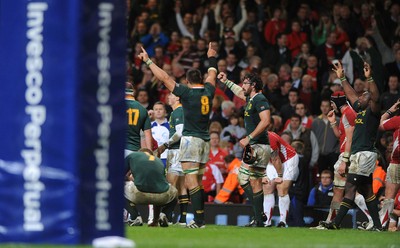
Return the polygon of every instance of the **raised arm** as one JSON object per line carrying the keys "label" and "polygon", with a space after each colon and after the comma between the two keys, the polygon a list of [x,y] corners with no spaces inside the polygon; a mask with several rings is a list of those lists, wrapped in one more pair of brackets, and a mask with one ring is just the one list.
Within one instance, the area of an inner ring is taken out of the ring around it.
{"label": "raised arm", "polygon": [[245,2],[244,0],[240,0],[241,15],[241,19],[240,20],[233,28],[233,29],[235,33],[235,40],[238,41],[240,40],[240,32],[244,26],[248,18],[247,13],[245,6]]}
{"label": "raised arm", "polygon": [[334,133],[337,138],[340,138],[340,133],[338,128],[338,124],[340,123],[337,123],[336,116],[334,110],[331,110],[327,115],[327,117],[329,121],[331,126]]}
{"label": "raised arm", "polygon": [[221,17],[220,15],[221,7],[223,0],[218,0],[215,6],[214,11],[214,15],[216,24],[218,24],[222,23]]}
{"label": "raised arm", "polygon": [[243,89],[242,88],[231,81],[227,79],[227,75],[223,72],[220,72],[218,75],[218,79],[223,83],[237,96],[241,99],[245,101],[246,99],[246,97],[244,95]]}
{"label": "raised arm", "polygon": [[208,15],[208,10],[206,11],[205,12],[201,22],[201,27],[199,31],[199,36],[202,38],[204,38],[204,33],[207,31],[208,27],[209,20]]}
{"label": "raised arm", "polygon": [[345,94],[347,98],[350,102],[353,105],[356,100],[357,102],[358,98],[358,97],[355,91],[347,80],[345,76],[345,74],[342,65],[338,60],[337,62],[333,63],[333,69],[332,69],[336,74],[337,76],[341,81]]}
{"label": "raised arm", "polygon": [[184,25],[181,13],[179,12],[181,11],[180,7],[180,3],[176,2],[175,11],[175,15],[177,24],[181,34],[183,35],[181,36],[188,36],[192,38],[193,40],[194,36],[192,33],[189,32],[189,31],[185,25]]}
{"label": "raised arm", "polygon": [[211,83],[215,88],[216,83],[217,73],[217,66],[216,53],[217,53],[212,47],[210,41],[208,48],[207,54],[209,61],[210,68],[209,66],[208,71],[206,82]]}
{"label": "raised arm", "polygon": [[160,68],[155,64],[152,61],[149,57],[146,51],[143,47],[141,47],[142,51],[138,56],[143,62],[145,62],[150,69],[153,73],[155,77],[162,81],[165,86],[172,92],[173,91],[176,84],[176,83],[165,71]]}
{"label": "raised arm", "polygon": [[379,92],[379,91],[375,82],[373,78],[372,79],[372,74],[370,65],[368,63],[364,62],[364,68],[363,68],[367,83],[366,87],[369,92],[370,92],[371,96],[371,104],[370,104],[372,112],[376,113],[380,112]]}
{"label": "raised arm", "polygon": [[394,104],[383,114],[382,115],[380,121],[379,129],[381,130],[385,130],[385,128],[383,126],[384,122],[389,119],[393,117],[393,116],[398,110],[400,106],[400,99],[398,99],[395,104]]}

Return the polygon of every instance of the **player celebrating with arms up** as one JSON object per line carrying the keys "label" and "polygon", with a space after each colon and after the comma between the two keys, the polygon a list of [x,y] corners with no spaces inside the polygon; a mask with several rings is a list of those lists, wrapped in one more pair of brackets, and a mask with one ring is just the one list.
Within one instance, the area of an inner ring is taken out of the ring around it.
{"label": "player celebrating with arms up", "polygon": [[338,229],[342,220],[347,213],[349,209],[353,207],[356,194],[356,190],[363,195],[375,226],[370,230],[381,230],[382,228],[378,213],[378,202],[372,190],[372,174],[375,168],[377,157],[377,153],[374,145],[379,124],[380,109],[379,100],[379,91],[372,77],[370,65],[364,62],[364,74],[367,79],[366,91],[359,97],[346,79],[341,63],[338,62],[334,64],[334,70],[341,81],[347,98],[357,113],[351,146],[351,155],[349,159],[349,167],[347,163],[346,168],[339,166],[338,173],[345,175],[348,168],[347,178],[345,185],[345,194],[336,217],[332,222],[322,221],[321,224],[328,229]]}
{"label": "player celebrating with arms up", "polygon": [[245,108],[244,117],[245,125],[247,136],[239,141],[240,144],[243,148],[250,144],[252,161],[246,161],[246,159],[242,160],[249,165],[250,178],[250,182],[252,190],[252,199],[255,221],[251,223],[250,227],[263,227],[263,194],[262,179],[270,158],[270,148],[267,128],[270,124],[270,106],[266,98],[262,93],[263,84],[260,78],[253,74],[248,74],[244,77],[242,88],[234,83],[228,80],[226,74],[222,72],[218,75],[218,79],[222,82],[237,96],[243,100],[245,100],[247,104]]}
{"label": "player celebrating with arms up", "polygon": [[209,158],[209,151],[210,149],[208,127],[209,117],[212,107],[212,101],[214,96],[217,71],[216,51],[211,48],[211,42],[207,52],[209,63],[208,75],[204,84],[203,82],[201,72],[195,69],[188,70],[186,74],[186,79],[189,85],[178,84],[164,71],[151,61],[146,51],[142,47],[142,52],[138,55],[140,59],[146,63],[156,77],[175,95],[180,97],[182,103],[184,115],[184,125],[180,147],[180,160],[185,176],[185,185],[189,190],[190,197],[194,213],[194,219],[186,226],[190,228],[205,228],[204,215],[204,190],[202,187],[202,176],[204,173],[205,165]]}

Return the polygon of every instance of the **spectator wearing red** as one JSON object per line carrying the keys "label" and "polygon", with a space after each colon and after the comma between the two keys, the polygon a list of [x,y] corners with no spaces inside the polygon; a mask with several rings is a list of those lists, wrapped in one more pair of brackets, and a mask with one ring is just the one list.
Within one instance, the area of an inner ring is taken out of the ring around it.
{"label": "spectator wearing red", "polygon": [[282,11],[280,8],[276,8],[273,13],[273,17],[266,24],[264,30],[264,37],[267,42],[272,45],[276,45],[276,36],[280,33],[284,32],[286,28],[286,21],[287,20],[283,19]]}
{"label": "spectator wearing red", "polygon": [[213,164],[207,163],[206,166],[205,171],[202,178],[202,182],[204,189],[205,197],[204,201],[207,202],[213,202],[215,197],[217,193],[218,194],[224,181],[224,180],[220,171],[217,166]]}
{"label": "spectator wearing red", "polygon": [[220,140],[220,133],[211,130],[210,135],[210,147],[209,160],[207,164],[213,164],[217,166],[221,172],[224,177],[226,177],[227,173],[225,165],[224,159],[228,154],[224,149],[220,148],[219,144]]}
{"label": "spectator wearing red", "polygon": [[313,81],[311,76],[309,75],[304,75],[302,78],[301,87],[299,91],[299,96],[301,100],[304,104],[306,108],[309,112],[312,115],[316,115],[320,114],[320,108],[319,110],[320,102],[320,93],[314,90],[313,89]]}
{"label": "spectator wearing red", "polygon": [[179,32],[175,31],[173,31],[170,36],[170,40],[168,45],[167,46],[167,53],[171,58],[181,50],[181,38]]}
{"label": "spectator wearing red", "polygon": [[293,20],[291,26],[291,31],[287,36],[287,46],[291,52],[291,56],[292,60],[294,60],[300,51],[301,46],[303,43],[308,41],[308,38],[306,33],[301,31],[301,27],[299,21],[297,20]]}
{"label": "spectator wearing red", "polygon": [[[300,117],[301,122],[301,126],[307,129],[310,129],[311,131],[312,125],[312,121],[313,121],[312,117],[306,115],[307,111],[307,110],[304,103],[302,102],[298,102],[295,106],[295,114],[299,115]],[[289,119],[287,119],[287,120],[285,123],[283,130],[287,130],[291,120]]]}
{"label": "spectator wearing red", "polygon": [[322,83],[321,85],[322,78],[322,74],[320,70],[318,70],[318,60],[316,56],[314,55],[310,55],[307,60],[307,67],[305,71],[305,74],[311,76],[312,80],[312,87],[314,91],[323,89],[322,88]]}

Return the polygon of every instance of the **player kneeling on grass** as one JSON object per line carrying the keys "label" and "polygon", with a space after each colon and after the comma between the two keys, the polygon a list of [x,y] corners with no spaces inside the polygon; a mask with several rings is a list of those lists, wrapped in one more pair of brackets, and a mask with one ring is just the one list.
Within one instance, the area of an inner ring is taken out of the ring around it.
{"label": "player kneeling on grass", "polygon": [[177,198],[177,189],[168,183],[165,176],[165,171],[163,163],[159,158],[155,157],[149,149],[143,148],[136,152],[134,152],[124,159],[128,173],[127,180],[125,183],[124,194],[126,201],[126,205],[125,207],[130,214],[133,220],[137,219],[138,214],[136,209],[136,205],[143,204],[154,204],[154,221],[148,225],[151,226],[157,226],[168,227],[168,220],[166,216],[170,216],[176,204]]}

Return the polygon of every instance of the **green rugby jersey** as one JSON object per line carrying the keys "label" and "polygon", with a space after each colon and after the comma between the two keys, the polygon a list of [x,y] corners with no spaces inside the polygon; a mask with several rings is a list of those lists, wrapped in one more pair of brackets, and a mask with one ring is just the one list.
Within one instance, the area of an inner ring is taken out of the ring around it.
{"label": "green rugby jersey", "polygon": [[367,107],[367,109],[363,110],[360,109],[360,105],[358,99],[354,104],[353,108],[357,113],[353,135],[351,149],[351,155],[361,151],[372,151],[370,152],[376,151],[374,146],[380,121],[380,116],[372,112],[370,107]]}
{"label": "green rugby jersey", "polygon": [[[246,105],[244,113],[244,118],[245,128],[248,135],[253,132],[260,121],[259,113],[266,110],[270,109],[269,103],[265,96],[261,93],[257,93],[252,99],[249,97],[246,98],[247,105]],[[250,144],[270,144],[269,141],[267,130],[265,130],[259,135],[255,137],[250,141]]]}
{"label": "green rugby jersey", "polygon": [[183,106],[184,118],[184,123],[183,136],[192,136],[200,138],[206,141],[210,141],[208,130],[209,116],[212,109],[212,102],[214,97],[215,89],[213,85],[209,83],[205,83],[204,85],[194,86],[190,88],[185,85],[177,83],[172,93],[180,97]]}
{"label": "green rugby jersey", "polygon": [[126,110],[127,126],[127,134],[126,149],[134,151],[138,151],[141,147],[140,140],[141,140],[140,133],[141,130],[146,130],[151,129],[151,123],[148,114],[147,110],[138,102],[132,99],[126,99],[126,106],[127,106]]}
{"label": "green rugby jersey", "polygon": [[161,193],[166,192],[169,188],[169,184],[166,179],[165,174],[164,164],[159,158],[144,152],[132,152],[129,156],[125,158],[125,163],[128,169],[129,167],[134,177],[134,183],[138,190],[142,192],[151,193]]}
{"label": "green rugby jersey", "polygon": [[[176,126],[182,124],[184,124],[184,118],[182,105],[180,105],[174,110],[173,110],[170,116],[169,123],[170,127],[169,138],[171,138],[176,132]],[[179,149],[180,143],[180,139],[179,141],[175,143],[170,146],[171,149]]]}

